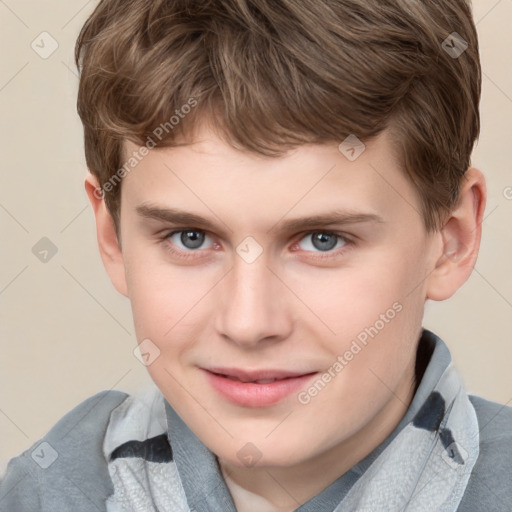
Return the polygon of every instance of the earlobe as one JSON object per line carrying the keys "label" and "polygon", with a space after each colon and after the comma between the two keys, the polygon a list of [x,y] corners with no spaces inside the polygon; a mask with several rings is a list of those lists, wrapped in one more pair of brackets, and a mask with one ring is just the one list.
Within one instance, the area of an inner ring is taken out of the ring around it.
{"label": "earlobe", "polygon": [[85,180],[85,188],[95,216],[97,237],[98,244],[101,257],[106,270],[116,290],[123,295],[128,297],[125,268],[123,256],[120,244],[117,236],[113,219],[105,204],[102,192],[97,179],[92,174],[88,173]]}
{"label": "earlobe", "polygon": [[457,204],[448,216],[439,234],[442,238],[441,250],[437,255],[435,264],[427,280],[426,298],[438,301],[449,299],[465,283],[471,274],[477,259],[481,236],[481,225],[485,208],[486,198],[486,191],[485,178],[479,169],[471,168],[466,173],[463,180]]}

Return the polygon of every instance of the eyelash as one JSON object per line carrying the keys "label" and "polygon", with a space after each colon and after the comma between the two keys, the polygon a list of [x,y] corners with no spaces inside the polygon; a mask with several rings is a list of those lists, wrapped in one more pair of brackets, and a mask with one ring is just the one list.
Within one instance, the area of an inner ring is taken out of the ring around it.
{"label": "eyelash", "polygon": [[[334,236],[346,243],[342,247],[335,250],[326,251],[325,253],[320,252],[312,259],[321,260],[330,259],[334,257],[343,255],[355,245],[355,241],[345,233],[334,232],[326,230],[317,229],[303,233],[294,245],[303,240],[303,239],[316,233],[320,233]],[[193,228],[183,228],[166,233],[161,239],[162,243],[164,243],[166,250],[172,254],[187,260],[199,257],[193,253],[201,252],[201,249],[184,251],[175,249],[174,244],[170,243],[170,238],[177,233],[182,233],[188,231],[203,233],[208,236],[209,234],[204,230]],[[309,253],[313,251],[305,251]]]}

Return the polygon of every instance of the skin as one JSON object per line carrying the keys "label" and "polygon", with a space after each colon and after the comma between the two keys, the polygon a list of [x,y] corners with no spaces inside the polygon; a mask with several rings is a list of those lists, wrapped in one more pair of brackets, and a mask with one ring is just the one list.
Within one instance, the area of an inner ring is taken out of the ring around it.
{"label": "skin", "polygon": [[[402,419],[412,399],[415,355],[426,300],[447,300],[467,280],[477,259],[486,194],[482,172],[471,167],[462,181],[460,200],[439,231],[428,234],[423,226],[417,194],[396,163],[386,131],[369,144],[353,163],[340,153],[336,144],[302,146],[277,159],[241,152],[224,143],[206,125],[200,128],[192,145],[152,150],[123,180],[120,219],[120,244],[104,202],[93,193],[98,184],[92,174],[86,177],[86,187],[96,218],[99,248],[108,273],[116,289],[131,300],[137,341],[149,338],[161,352],[147,369],[164,396],[203,443],[214,452],[239,512],[290,511],[315,496],[378,446]],[[298,401],[296,392],[273,406],[257,408],[230,404],[211,387],[200,367],[211,365],[249,369],[274,368],[307,372],[326,372],[363,329],[372,325],[397,301],[403,308],[306,406]],[[378,214],[383,221],[333,225],[283,232],[278,229],[285,220],[331,212],[336,208]],[[164,208],[180,208],[208,218],[216,227],[209,231],[200,225],[176,224],[142,217],[136,210],[141,204]],[[254,262],[248,263],[237,254],[236,247],[250,235],[264,251]],[[205,232],[204,244],[194,249],[183,245],[179,235],[164,237],[178,229]],[[339,237],[335,247],[326,251],[313,243],[311,234],[316,231],[345,235],[352,244]],[[255,466],[246,466],[236,453],[250,441],[261,456]],[[138,147],[125,143],[127,156]]]}

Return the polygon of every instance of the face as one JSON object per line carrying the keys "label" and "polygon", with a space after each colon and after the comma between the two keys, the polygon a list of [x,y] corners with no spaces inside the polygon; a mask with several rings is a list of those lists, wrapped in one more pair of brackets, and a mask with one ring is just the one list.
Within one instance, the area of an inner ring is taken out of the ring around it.
{"label": "face", "polygon": [[[123,179],[120,234],[127,293],[131,302],[137,339],[150,348],[149,374],[174,409],[211,451],[232,464],[242,466],[249,455],[262,466],[289,466],[315,458],[352,439],[390,412],[408,404],[412,383],[416,344],[420,331],[426,292],[426,279],[434,264],[438,240],[424,231],[417,194],[397,166],[386,131],[352,162],[333,145],[304,145],[277,159],[238,152],[204,128],[193,145],[152,151]],[[129,143],[127,153],[138,149]]]}

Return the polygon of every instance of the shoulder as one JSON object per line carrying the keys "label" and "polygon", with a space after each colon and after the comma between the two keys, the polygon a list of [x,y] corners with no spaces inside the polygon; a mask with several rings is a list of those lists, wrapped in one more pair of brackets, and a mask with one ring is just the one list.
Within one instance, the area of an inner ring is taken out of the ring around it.
{"label": "shoulder", "polygon": [[512,407],[505,404],[494,402],[478,396],[473,395],[469,395],[470,400],[475,409],[479,421],[481,437],[485,439],[491,439],[497,436],[504,435],[512,437]]}
{"label": "shoulder", "polygon": [[0,487],[0,511],[19,512],[54,510],[74,510],[78,512],[96,507],[101,510],[106,497],[112,492],[111,482],[102,450],[103,441],[112,411],[126,400],[131,395],[117,390],[104,390],[81,402],[57,422],[46,435],[21,454],[10,461]]}
{"label": "shoulder", "polygon": [[510,510],[512,505],[512,407],[485,399],[474,395],[469,395],[470,400],[475,409],[479,425],[480,445],[480,452],[469,481],[463,499],[459,508],[460,512],[484,509],[489,512],[498,512]]}

